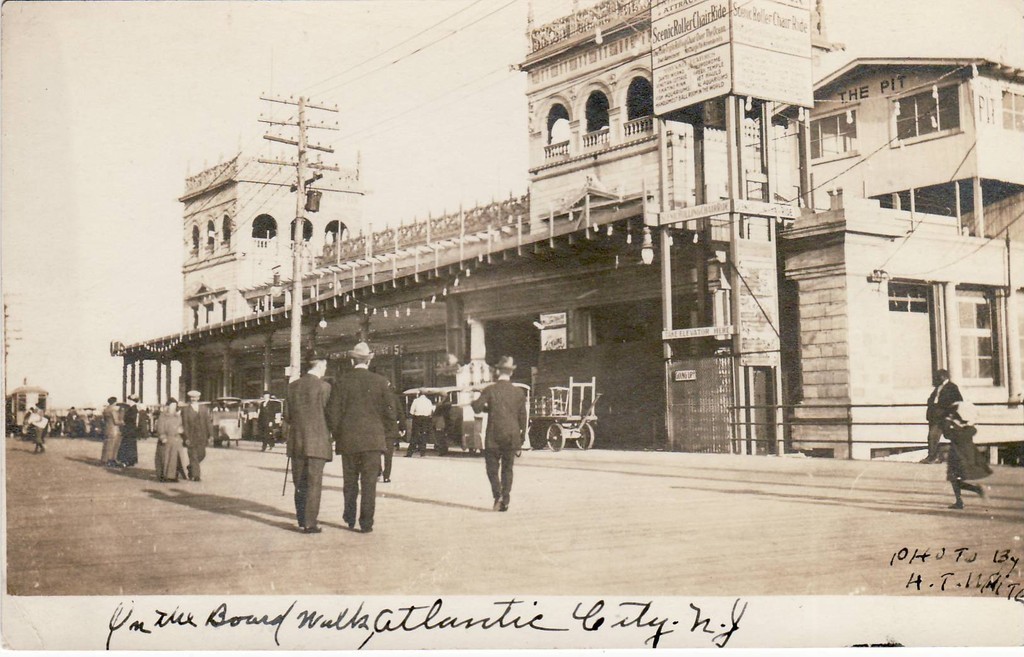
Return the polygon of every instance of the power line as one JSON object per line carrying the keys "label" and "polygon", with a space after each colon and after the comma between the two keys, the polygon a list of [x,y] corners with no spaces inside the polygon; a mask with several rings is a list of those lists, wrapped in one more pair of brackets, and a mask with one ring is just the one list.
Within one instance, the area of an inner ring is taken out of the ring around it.
{"label": "power line", "polygon": [[402,41],[382,51],[378,52],[338,73],[306,87],[304,91],[308,91],[320,85],[338,78],[383,55],[394,50],[399,47],[406,44],[436,27],[464,12],[483,1],[484,0],[476,0],[467,5],[437,22]]}

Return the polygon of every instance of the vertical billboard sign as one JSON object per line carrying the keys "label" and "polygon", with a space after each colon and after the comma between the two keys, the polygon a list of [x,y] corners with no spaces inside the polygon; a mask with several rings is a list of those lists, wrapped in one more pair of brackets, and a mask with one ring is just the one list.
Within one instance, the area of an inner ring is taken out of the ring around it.
{"label": "vertical billboard sign", "polygon": [[807,106],[813,103],[811,67],[811,0],[665,0],[653,5],[651,11],[651,39],[655,114],[661,115],[718,97],[731,94]]}

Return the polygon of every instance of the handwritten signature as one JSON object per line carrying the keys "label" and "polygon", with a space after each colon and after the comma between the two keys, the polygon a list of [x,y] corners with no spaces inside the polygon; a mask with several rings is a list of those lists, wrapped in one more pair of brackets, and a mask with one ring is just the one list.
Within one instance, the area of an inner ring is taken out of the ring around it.
{"label": "handwritten signature", "polygon": [[[1024,604],[1024,583],[1019,578],[1021,557],[1017,556],[1013,550],[1005,549],[983,552],[968,547],[940,548],[902,547],[891,554],[889,567],[908,566],[913,567],[903,587],[908,590],[927,593],[957,592],[962,593],[973,592],[1004,597],[1008,600]],[[939,573],[930,574],[925,571],[933,567],[941,569]],[[1016,572],[1018,579],[1012,579]]]}

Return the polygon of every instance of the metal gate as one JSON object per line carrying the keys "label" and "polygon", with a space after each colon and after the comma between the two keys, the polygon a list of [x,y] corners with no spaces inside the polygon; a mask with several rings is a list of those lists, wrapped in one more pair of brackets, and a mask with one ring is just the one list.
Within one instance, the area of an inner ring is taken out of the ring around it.
{"label": "metal gate", "polygon": [[708,453],[730,453],[730,407],[733,402],[732,375],[732,359],[728,356],[677,357],[667,363],[667,396],[669,424],[669,443],[673,451]]}

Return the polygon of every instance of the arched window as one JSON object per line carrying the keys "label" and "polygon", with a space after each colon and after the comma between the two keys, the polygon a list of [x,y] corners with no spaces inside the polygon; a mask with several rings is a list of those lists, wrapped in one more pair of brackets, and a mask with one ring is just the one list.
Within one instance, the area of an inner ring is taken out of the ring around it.
{"label": "arched window", "polygon": [[207,248],[211,250],[215,248],[217,232],[214,222],[211,219],[207,224]]}
{"label": "arched window", "polygon": [[[302,240],[304,241],[308,241],[312,238],[313,232],[313,224],[307,219],[303,219]],[[290,227],[289,235],[290,239],[294,235],[296,220],[292,220]]]}
{"label": "arched window", "polygon": [[332,220],[327,225],[325,229],[325,242],[328,244],[332,244],[344,239],[347,231],[345,224],[337,220]]}
{"label": "arched window", "polygon": [[222,220],[222,240],[225,245],[230,245],[231,237],[231,221],[229,216],[225,215]]}
{"label": "arched window", "polygon": [[192,228],[192,252],[198,252],[200,245],[200,228],[195,224]]}
{"label": "arched window", "polygon": [[570,137],[570,120],[568,111],[562,104],[555,104],[551,108],[548,114],[547,121],[547,144],[559,143],[569,141]]}
{"label": "arched window", "polygon": [[277,236],[277,222],[273,217],[267,214],[261,214],[254,219],[251,236],[256,239],[271,239]]}
{"label": "arched window", "polygon": [[653,114],[653,93],[651,84],[645,77],[636,77],[630,83],[627,94],[627,120],[632,120]]}
{"label": "arched window", "polygon": [[603,129],[609,127],[609,103],[607,98],[601,91],[594,91],[589,95],[586,105],[586,133],[595,132]]}

